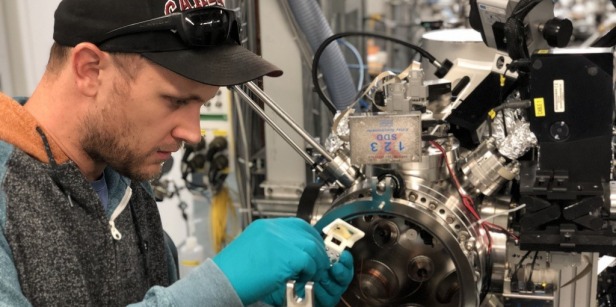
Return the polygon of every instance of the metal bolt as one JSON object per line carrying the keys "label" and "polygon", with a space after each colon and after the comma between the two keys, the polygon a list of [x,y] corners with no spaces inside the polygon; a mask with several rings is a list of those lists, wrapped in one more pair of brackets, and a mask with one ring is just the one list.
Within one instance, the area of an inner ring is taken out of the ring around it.
{"label": "metal bolt", "polygon": [[410,229],[406,231],[407,234],[409,239],[416,239],[418,234],[417,235],[417,231],[413,229]]}
{"label": "metal bolt", "polygon": [[454,218],[450,216],[447,216],[446,218],[446,222],[450,224],[452,224],[454,222]]}
{"label": "metal bolt", "polygon": [[430,202],[428,206],[428,207],[430,210],[434,210],[438,207],[437,206],[434,202]]}
{"label": "metal bolt", "polygon": [[469,237],[467,233],[463,232],[462,231],[459,235],[459,240],[462,241],[466,241],[468,238]]}
{"label": "metal bolt", "polygon": [[376,188],[378,192],[384,192],[386,190],[386,186],[385,182],[381,181],[377,183]]}
{"label": "metal bolt", "polygon": [[469,251],[473,250],[474,246],[475,240],[474,238],[469,238],[469,239],[465,244],[465,248]]}

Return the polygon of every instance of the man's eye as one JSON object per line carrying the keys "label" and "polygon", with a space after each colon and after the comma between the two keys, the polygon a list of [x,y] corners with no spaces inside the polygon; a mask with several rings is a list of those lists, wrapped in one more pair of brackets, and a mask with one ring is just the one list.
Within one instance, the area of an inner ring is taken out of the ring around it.
{"label": "man's eye", "polygon": [[178,106],[183,106],[187,104],[188,104],[188,100],[184,99],[178,99],[170,98],[171,101],[173,105]]}

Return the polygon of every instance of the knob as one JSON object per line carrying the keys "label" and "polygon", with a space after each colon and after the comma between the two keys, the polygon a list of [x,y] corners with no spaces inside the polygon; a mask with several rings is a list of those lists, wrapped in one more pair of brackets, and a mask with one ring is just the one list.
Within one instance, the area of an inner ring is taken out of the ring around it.
{"label": "knob", "polygon": [[541,29],[540,29],[544,38],[547,42],[549,46],[553,47],[557,47],[561,48],[566,46],[569,42],[572,35],[573,29],[572,22],[567,19],[552,18],[545,23]]}

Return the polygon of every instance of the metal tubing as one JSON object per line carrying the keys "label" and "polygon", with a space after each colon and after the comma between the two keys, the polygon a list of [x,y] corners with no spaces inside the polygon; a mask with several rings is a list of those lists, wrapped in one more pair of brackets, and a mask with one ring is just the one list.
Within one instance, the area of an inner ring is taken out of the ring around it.
{"label": "metal tubing", "polygon": [[[233,87],[236,93],[249,104],[250,107],[262,118],[296,151],[307,163],[311,165],[315,165],[315,161],[286,134],[264,111],[261,107],[244,92],[238,85]],[[255,93],[262,99],[261,95]],[[257,86],[253,84],[255,87]],[[252,84],[252,82],[249,83]]]}
{"label": "metal tubing", "polygon": [[[252,82],[248,82],[244,84],[267,105],[290,126],[307,142],[329,162],[331,162],[334,158],[317,142],[302,128],[298,124],[294,122],[292,118],[282,109],[264,92],[255,84]],[[237,91],[243,91],[237,85],[233,87]],[[276,125],[271,122],[267,123],[271,125]],[[262,111],[258,106],[257,108]]]}
{"label": "metal tubing", "polygon": [[238,178],[245,180],[245,186],[238,185],[238,189],[244,192],[243,199],[244,197],[243,205],[245,206],[247,219],[245,225],[241,226],[244,228],[253,221],[252,210],[252,196],[250,176],[250,161],[251,161],[246,131],[244,123],[245,123],[241,109],[240,101],[235,97],[233,99],[238,120],[239,131],[238,135],[242,145],[241,155],[244,157],[243,166],[244,172],[243,177],[239,165],[243,164],[238,160],[236,171],[238,171]]}

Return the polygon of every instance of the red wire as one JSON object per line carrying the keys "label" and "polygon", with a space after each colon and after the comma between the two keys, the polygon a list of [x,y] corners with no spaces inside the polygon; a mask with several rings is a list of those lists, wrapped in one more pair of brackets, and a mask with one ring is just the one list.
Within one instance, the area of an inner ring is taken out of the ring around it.
{"label": "red wire", "polygon": [[[474,202],[472,198],[465,192],[460,183],[455,172],[452,169],[449,163],[447,155],[445,149],[441,145],[434,141],[430,141],[430,144],[436,148],[441,152],[441,162],[444,160],[449,173],[450,173],[452,179],[461,198],[463,204],[468,211],[472,214],[475,219],[479,220],[481,219],[474,207]],[[507,234],[517,241],[519,240],[517,236],[513,233],[506,229],[502,227],[492,223],[484,221],[481,225],[484,229],[488,238],[488,250],[491,251],[492,245],[492,240],[489,228],[498,230],[503,232]]]}
{"label": "red wire", "polygon": [[481,218],[474,208],[474,203],[472,198],[468,195],[466,193],[463,189],[455,173],[452,169],[449,162],[445,149],[441,145],[434,141],[430,141],[430,144],[439,150],[447,168],[453,180],[457,190],[462,200],[463,204],[472,215],[478,220]]}
{"label": "red wire", "polygon": [[518,242],[519,239],[517,235],[503,227],[500,226],[489,222],[484,222],[482,223],[490,228],[498,230],[508,235]]}
{"label": "red wire", "polygon": [[492,245],[492,238],[490,234],[490,232],[486,227],[486,225],[482,224],[482,228],[486,231],[486,235],[488,238],[488,251],[489,255],[491,253]]}

